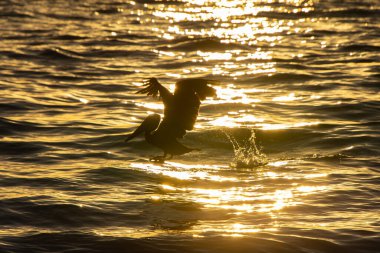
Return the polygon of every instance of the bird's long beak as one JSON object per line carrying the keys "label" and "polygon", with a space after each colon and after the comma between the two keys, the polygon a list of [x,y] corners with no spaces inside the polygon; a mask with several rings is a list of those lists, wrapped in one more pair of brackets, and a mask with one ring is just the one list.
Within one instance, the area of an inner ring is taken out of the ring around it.
{"label": "bird's long beak", "polygon": [[125,140],[125,142],[127,142],[138,136],[142,133],[144,132],[144,126],[142,125],[140,125],[132,134],[128,135],[128,136]]}

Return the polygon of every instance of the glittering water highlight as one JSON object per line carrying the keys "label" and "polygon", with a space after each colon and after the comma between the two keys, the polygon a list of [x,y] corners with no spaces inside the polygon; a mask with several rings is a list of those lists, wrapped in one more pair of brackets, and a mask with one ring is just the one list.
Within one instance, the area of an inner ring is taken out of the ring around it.
{"label": "glittering water highlight", "polygon": [[[47,1],[2,0],[0,4],[0,160],[0,252],[291,252],[347,252],[378,253],[379,237],[379,111],[380,107],[379,84],[379,25],[380,9],[376,0],[280,1],[219,1],[211,0],[189,1],[119,0]],[[198,150],[159,164],[149,162],[149,158],[161,152],[140,138],[125,144],[124,138],[151,113],[163,114],[162,101],[137,94],[145,78],[156,77],[172,91],[178,78],[202,77],[220,81],[216,87],[218,97],[203,101],[195,128],[180,141]],[[227,129],[236,149],[222,131]],[[255,142],[249,141],[252,129],[255,135]],[[248,166],[229,166],[237,162]]]}

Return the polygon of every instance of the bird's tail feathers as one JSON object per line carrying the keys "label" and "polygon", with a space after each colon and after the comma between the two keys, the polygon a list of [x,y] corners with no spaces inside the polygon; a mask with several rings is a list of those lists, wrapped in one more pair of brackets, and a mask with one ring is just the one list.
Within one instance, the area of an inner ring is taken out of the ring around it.
{"label": "bird's tail feathers", "polygon": [[136,137],[145,132],[151,132],[157,128],[161,120],[161,119],[160,115],[156,114],[152,114],[148,116],[141,124],[133,133],[129,134],[125,140],[126,143]]}

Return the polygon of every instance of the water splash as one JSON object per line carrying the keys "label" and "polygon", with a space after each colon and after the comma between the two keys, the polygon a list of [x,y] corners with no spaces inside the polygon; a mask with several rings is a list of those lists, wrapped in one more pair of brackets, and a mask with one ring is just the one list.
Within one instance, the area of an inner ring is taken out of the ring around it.
{"label": "water splash", "polygon": [[264,165],[268,163],[268,159],[266,155],[257,147],[256,142],[256,137],[254,129],[250,129],[251,134],[249,138],[242,142],[237,141],[235,137],[230,133],[223,131],[224,133],[230,141],[233,147],[234,151],[234,158],[231,166],[235,168],[252,168]]}

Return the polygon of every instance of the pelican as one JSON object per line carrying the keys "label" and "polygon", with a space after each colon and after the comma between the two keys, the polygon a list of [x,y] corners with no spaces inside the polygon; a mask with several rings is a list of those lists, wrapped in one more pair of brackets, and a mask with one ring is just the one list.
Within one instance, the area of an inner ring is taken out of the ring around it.
{"label": "pelican", "polygon": [[186,147],[178,141],[178,138],[183,138],[187,131],[193,129],[198,113],[201,101],[207,98],[216,96],[216,90],[207,84],[216,84],[219,82],[211,80],[198,78],[186,79],[182,79],[176,82],[175,86],[175,90],[173,94],[165,87],[159,83],[156,78],[149,78],[144,83],[145,88],[141,89],[137,93],[155,97],[159,96],[162,100],[164,104],[164,116],[162,120],[160,115],[156,114],[149,115],[135,131],[126,138],[125,142],[127,142],[143,133],[147,142],[163,150],[163,156],[157,156],[150,159],[153,161],[158,161],[162,162],[166,159],[170,159],[175,155],[181,155],[198,149]]}

